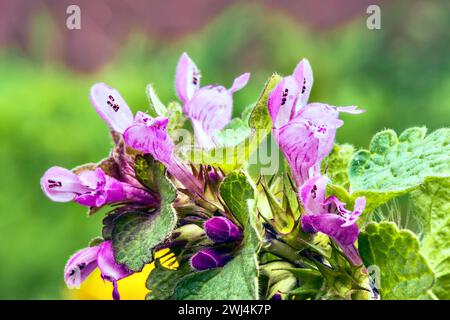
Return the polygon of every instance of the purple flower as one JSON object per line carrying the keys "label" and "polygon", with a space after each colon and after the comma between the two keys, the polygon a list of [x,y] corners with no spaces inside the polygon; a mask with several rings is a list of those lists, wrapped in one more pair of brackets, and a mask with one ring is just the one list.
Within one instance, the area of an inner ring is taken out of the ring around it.
{"label": "purple flower", "polygon": [[313,76],[311,67],[307,59],[303,59],[297,66],[291,76],[283,78],[270,95],[268,103],[269,112],[273,123],[273,133],[291,168],[296,183],[299,188],[306,180],[319,174],[321,161],[329,154],[333,147],[337,128],[343,125],[343,121],[338,118],[340,112],[344,112],[356,114],[364,111],[354,106],[342,107],[336,107],[321,103],[307,103],[313,83]]}
{"label": "purple flower", "polygon": [[331,237],[343,250],[353,264],[358,265],[362,263],[354,243],[357,240],[359,231],[356,222],[359,216],[363,211],[365,207],[365,197],[360,197],[355,200],[354,211],[346,210],[345,204],[335,197],[331,196],[325,199],[326,189],[328,178],[324,176],[318,176],[307,181],[302,187],[300,191],[300,197],[305,213],[302,217],[302,227],[305,232],[314,233],[319,231]]}
{"label": "purple flower", "polygon": [[113,286],[113,297],[116,301],[120,299],[117,282],[118,281],[132,274],[132,272],[124,265],[116,263],[111,241],[105,241],[99,245],[83,249],[74,254],[69,260],[64,271],[66,285],[70,288],[78,288],[84,280],[98,267],[100,268],[102,279],[112,282]]}
{"label": "purple flower", "polygon": [[214,217],[209,219],[204,223],[204,227],[206,234],[210,240],[215,243],[232,242],[242,239],[242,232],[240,228],[236,226],[233,222],[228,219],[224,217]]}
{"label": "purple flower", "polygon": [[214,269],[216,268],[223,267],[229,260],[229,255],[218,250],[210,248],[206,248],[194,254],[191,259],[191,265],[194,270],[199,271],[210,269]]}
{"label": "purple flower", "polygon": [[174,144],[167,131],[168,118],[160,117],[154,118],[139,112],[136,117],[135,124],[129,127],[124,134],[124,139],[127,144],[133,148],[142,152],[151,154],[157,160],[164,164],[169,172],[187,188],[191,192],[199,196],[203,195],[203,188],[200,182],[184,164],[180,162],[178,158],[174,154]]}
{"label": "purple flower", "polygon": [[248,73],[243,74],[234,80],[232,87],[228,89],[220,85],[210,85],[200,88],[200,72],[195,64],[186,53],[183,53],[179,60],[176,73],[176,89],[179,97],[183,104],[183,111],[190,119],[195,133],[196,143],[203,148],[210,149],[216,146],[214,136],[215,132],[222,130],[231,120],[233,103],[232,94],[245,86],[249,80],[250,74]]}
{"label": "purple flower", "polygon": [[41,180],[41,187],[44,193],[52,200],[58,202],[64,202],[75,201],[82,205],[87,206],[100,207],[108,203],[128,200],[150,204],[158,204],[158,199],[141,189],[132,186],[127,183],[121,182],[105,174],[102,169],[98,168],[93,171],[82,171],[78,175],[67,169],[60,167],[52,167],[46,171]]}
{"label": "purple flower", "polygon": [[157,160],[161,162],[167,167],[168,171],[193,193],[199,195],[203,195],[203,189],[201,185],[188,169],[173,155],[174,144],[167,131],[168,118],[162,117],[158,117],[154,118],[143,112],[137,112],[134,118],[131,111],[125,101],[116,90],[102,83],[97,83],[91,89],[91,100],[94,107],[99,114],[108,124],[112,129],[122,134],[127,145],[137,150],[145,153],[149,153]]}

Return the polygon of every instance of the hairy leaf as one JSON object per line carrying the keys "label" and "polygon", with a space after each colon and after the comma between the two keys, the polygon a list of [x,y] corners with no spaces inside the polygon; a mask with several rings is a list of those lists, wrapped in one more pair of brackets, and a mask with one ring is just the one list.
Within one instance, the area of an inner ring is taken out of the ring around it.
{"label": "hairy leaf", "polygon": [[380,287],[378,288],[382,299],[417,299],[427,292],[432,287],[434,280],[434,275],[427,261],[419,251],[419,242],[416,236],[408,230],[399,230],[395,224],[391,222],[384,222],[378,223],[372,222],[367,225],[365,230],[360,233],[358,241],[360,254],[366,267],[370,269],[379,270]]}
{"label": "hairy leaf", "polygon": [[445,128],[437,130],[426,136],[426,128],[413,127],[406,130],[398,137],[394,131],[388,130],[377,133],[373,138],[370,144],[369,150],[362,150],[357,152],[350,164],[349,179],[353,199],[364,194],[368,202],[368,208],[373,209],[395,197],[404,194],[413,190],[430,179],[448,177],[450,176],[450,129]]}
{"label": "hairy leaf", "polygon": [[429,261],[436,275],[436,282],[433,288],[433,292],[441,299],[450,299],[449,281],[450,277],[450,179],[438,179],[440,180],[430,181],[416,190],[412,192],[411,197],[413,205],[413,213],[418,218],[423,228],[424,237],[420,248],[421,252]]}
{"label": "hairy leaf", "polygon": [[169,237],[173,230],[177,221],[177,217],[171,203],[176,199],[175,189],[171,183],[165,176],[165,170],[161,163],[152,162],[152,165],[155,176],[155,182],[162,199],[159,210],[152,213],[133,211],[126,212],[121,214],[113,220],[112,236],[113,246],[117,262],[126,264],[128,268],[134,271],[140,271],[144,265],[152,260],[152,249]]}
{"label": "hairy leaf", "polygon": [[325,172],[330,179],[333,184],[339,185],[347,189],[348,189],[350,185],[348,175],[349,168],[350,162],[353,157],[354,151],[354,147],[349,144],[345,144],[341,145],[335,144],[330,154],[326,157],[322,163],[322,171]]}

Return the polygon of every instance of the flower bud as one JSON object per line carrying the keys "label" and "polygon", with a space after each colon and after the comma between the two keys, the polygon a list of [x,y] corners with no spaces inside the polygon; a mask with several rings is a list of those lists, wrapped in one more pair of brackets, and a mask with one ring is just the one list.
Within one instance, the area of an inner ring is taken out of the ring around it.
{"label": "flower bud", "polygon": [[224,217],[214,217],[207,220],[204,224],[205,232],[209,239],[216,243],[231,242],[243,239],[242,238],[242,233],[241,229],[228,219]]}
{"label": "flower bud", "polygon": [[193,255],[191,259],[191,265],[194,270],[199,271],[210,269],[214,269],[217,268],[222,267],[227,263],[229,259],[229,255],[225,253],[219,251],[215,249],[208,248],[200,251]]}

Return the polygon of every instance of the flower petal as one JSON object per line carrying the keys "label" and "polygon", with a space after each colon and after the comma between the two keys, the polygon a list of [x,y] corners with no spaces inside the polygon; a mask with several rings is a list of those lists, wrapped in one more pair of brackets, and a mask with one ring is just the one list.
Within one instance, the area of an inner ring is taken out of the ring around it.
{"label": "flower petal", "polygon": [[68,202],[74,200],[77,195],[92,191],[88,187],[83,185],[82,181],[71,171],[64,168],[55,166],[47,170],[44,174],[40,181],[43,192],[52,200],[58,202]]}
{"label": "flower petal", "polygon": [[295,114],[295,107],[299,91],[298,83],[294,77],[290,76],[282,79],[277,85],[271,93],[268,100],[268,107],[269,113],[271,117],[274,128],[280,128],[288,123],[292,119]]}
{"label": "flower petal", "polygon": [[150,130],[145,124],[137,124],[129,127],[124,133],[124,139],[129,146],[137,150],[145,153],[149,153],[151,143]]}
{"label": "flower petal", "polygon": [[342,112],[352,114],[360,114],[365,112],[366,111],[362,109],[358,109],[358,107],[356,106],[344,106],[342,107],[336,107],[336,109],[338,112]]}
{"label": "flower petal", "polygon": [[307,215],[319,214],[324,212],[324,203],[326,191],[326,187],[329,179],[325,176],[319,176],[310,179],[304,183],[300,190],[300,198],[304,209]]}
{"label": "flower petal", "polygon": [[177,93],[181,101],[184,103],[188,102],[196,91],[200,88],[200,80],[201,76],[199,70],[195,64],[186,53],[183,53],[180,58],[177,66],[176,75],[176,87]]}
{"label": "flower petal", "polygon": [[166,131],[168,122],[168,118],[160,117],[152,119],[151,123],[145,124],[136,124],[127,129],[124,134],[124,138],[127,144],[133,148],[142,152],[151,154],[157,160],[163,163],[169,162],[173,154],[174,144]]}
{"label": "flower petal", "polygon": [[138,111],[135,116],[134,120],[134,124],[145,124],[150,123],[153,119],[153,117],[152,117],[146,113],[139,111]]}
{"label": "flower petal", "polygon": [[98,83],[91,87],[90,99],[96,111],[107,123],[112,129],[122,134],[123,134],[126,129],[133,124],[133,115],[130,109],[117,90],[110,87],[103,83]]}
{"label": "flower petal", "polygon": [[311,103],[302,108],[296,117],[305,121],[313,128],[315,137],[320,140],[318,154],[319,163],[330,153],[334,145],[337,128],[343,125],[343,121],[338,118],[339,114],[334,107],[320,103]]}
{"label": "flower petal", "polygon": [[297,111],[302,107],[306,105],[308,101],[313,84],[313,74],[311,66],[307,59],[302,59],[296,67],[293,73],[293,76],[297,81],[300,88],[299,93],[300,96],[297,103],[296,110]]}
{"label": "flower petal", "polygon": [[132,272],[126,266],[122,264],[118,264],[115,259],[111,240],[102,243],[99,249],[97,259],[98,266],[101,272],[103,279],[110,281],[117,281],[126,277],[132,274]]}
{"label": "flower petal", "polygon": [[231,94],[227,89],[222,86],[207,86],[197,90],[192,98],[184,107],[184,112],[191,120],[193,124],[197,141],[202,147],[209,148],[215,132],[221,130],[231,121],[232,113],[232,107],[233,103]]}
{"label": "flower petal", "polygon": [[319,140],[314,136],[314,132],[311,127],[301,121],[293,121],[278,130],[278,128],[274,134],[278,139],[278,143],[290,166],[297,187],[301,187],[305,181],[311,177],[311,170],[313,170],[318,160],[318,156]]}
{"label": "flower petal", "polygon": [[357,225],[353,224],[347,227],[342,227],[342,224],[345,223],[345,218],[344,218],[337,214],[327,213],[315,215],[310,215],[311,224],[316,230],[321,232],[329,236],[338,242],[345,246],[352,244],[357,240],[359,231]]}
{"label": "flower petal", "polygon": [[84,184],[90,187],[92,191],[77,196],[75,201],[82,205],[86,206],[99,207],[105,204],[107,197],[107,193],[105,189],[106,181],[106,177],[102,169],[98,168],[96,170],[86,171],[81,172],[79,175],[80,180],[82,180]]}
{"label": "flower petal", "polygon": [[346,221],[340,226],[344,227],[347,227],[352,225],[356,223],[357,220],[362,213],[364,209],[366,204],[366,200],[365,197],[358,197],[355,201],[354,207],[354,211],[352,212],[348,212],[344,217]]}
{"label": "flower petal", "polygon": [[326,208],[327,206],[327,211],[330,213],[337,213],[343,215],[349,214],[352,211],[347,210],[345,206],[345,203],[341,202],[337,197],[333,196],[329,196],[324,202],[323,204]]}
{"label": "flower petal", "polygon": [[232,86],[229,90],[232,94],[233,93],[242,89],[248,82],[250,78],[250,73],[244,73],[235,79]]}
{"label": "flower petal", "polygon": [[97,256],[100,246],[95,246],[93,247],[89,247],[81,250],[76,253],[70,258],[65,267],[64,273],[64,277],[66,284],[69,288],[75,288],[79,287],[84,280],[91,274],[97,266]]}

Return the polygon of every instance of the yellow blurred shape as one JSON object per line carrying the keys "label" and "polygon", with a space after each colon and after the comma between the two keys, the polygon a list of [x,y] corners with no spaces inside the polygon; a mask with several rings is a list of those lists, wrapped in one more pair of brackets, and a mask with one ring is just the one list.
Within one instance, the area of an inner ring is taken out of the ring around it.
{"label": "yellow blurred shape", "polygon": [[[69,299],[84,300],[112,300],[112,292],[113,288],[112,283],[103,280],[99,269],[97,268],[83,283],[79,289],[65,290],[64,296]],[[143,270],[119,281],[118,284],[120,295],[122,300],[144,300],[149,291],[146,287],[146,281],[150,273],[155,267],[154,261],[153,262],[144,266]],[[170,269],[176,269],[179,265],[174,254],[168,249],[164,249],[155,253],[155,258],[159,258],[162,265]]]}

